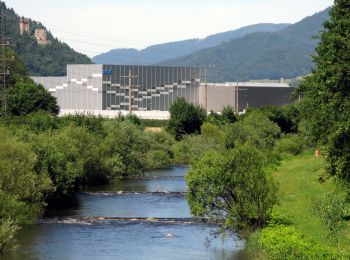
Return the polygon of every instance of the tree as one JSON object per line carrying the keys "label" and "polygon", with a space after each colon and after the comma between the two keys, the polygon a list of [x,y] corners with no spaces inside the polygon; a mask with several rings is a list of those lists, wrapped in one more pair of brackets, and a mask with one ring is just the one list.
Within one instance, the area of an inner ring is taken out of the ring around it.
{"label": "tree", "polygon": [[170,108],[170,119],[168,127],[168,131],[175,136],[176,139],[179,140],[186,134],[200,133],[200,128],[204,121],[206,117],[206,113],[204,109],[191,103],[190,105],[184,98],[179,98],[174,102],[173,102]]}
{"label": "tree", "polygon": [[59,111],[56,98],[51,95],[42,85],[38,85],[28,79],[27,81],[21,82],[16,82],[14,86],[9,89],[8,94],[8,113],[17,116],[24,115],[39,111],[47,111],[53,115],[57,115]]}
{"label": "tree", "polygon": [[223,123],[233,123],[237,121],[237,119],[235,113],[234,108],[230,106],[225,106],[222,111],[222,112],[221,116],[223,121],[225,122]]}
{"label": "tree", "polygon": [[224,223],[225,227],[233,229],[244,237],[253,231],[264,226],[269,217],[270,212],[276,201],[276,186],[273,181],[271,176],[264,170],[265,165],[265,161],[261,153],[253,147],[246,145],[240,145],[226,154],[215,152],[211,152],[204,155],[198,162],[193,165],[186,178],[188,186],[188,191],[187,196],[192,214],[198,217]]}
{"label": "tree", "polygon": [[304,118],[308,119],[312,138],[315,143],[324,146],[325,153],[325,157],[328,163],[328,171],[331,175],[335,175],[342,179],[350,181],[350,92],[350,5],[348,0],[335,0],[334,5],[330,12],[330,20],[324,24],[324,30],[320,34],[320,43],[316,50],[316,54],[314,60],[316,68],[303,84],[306,90],[306,96],[302,105]]}

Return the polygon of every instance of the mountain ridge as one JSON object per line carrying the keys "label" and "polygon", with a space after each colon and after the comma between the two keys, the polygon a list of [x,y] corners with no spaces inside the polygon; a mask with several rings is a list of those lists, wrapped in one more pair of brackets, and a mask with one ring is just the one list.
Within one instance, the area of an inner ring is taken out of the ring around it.
{"label": "mountain ridge", "polygon": [[147,65],[157,63],[169,59],[178,57],[192,53],[199,50],[215,46],[221,43],[232,39],[237,38],[249,33],[259,31],[277,31],[287,27],[290,24],[283,23],[279,24],[265,23],[260,23],[239,28],[239,29],[214,34],[202,39],[197,39],[197,38],[159,44],[153,45],[141,50],[137,50],[132,48],[116,49],[103,53],[92,58],[93,62],[97,63],[108,64],[142,65]]}
{"label": "mountain ridge", "polygon": [[217,46],[201,50],[194,53],[158,63],[157,65],[188,66],[193,66],[196,64],[207,64],[216,63],[218,67],[219,73],[217,80],[222,81],[228,81],[258,79],[269,79],[292,78],[310,73],[313,67],[312,55],[317,44],[318,40],[314,38],[323,29],[322,25],[329,17],[328,13],[331,8],[328,8],[323,11],[319,12],[281,30],[276,32],[259,32],[248,34],[242,37],[225,42]]}

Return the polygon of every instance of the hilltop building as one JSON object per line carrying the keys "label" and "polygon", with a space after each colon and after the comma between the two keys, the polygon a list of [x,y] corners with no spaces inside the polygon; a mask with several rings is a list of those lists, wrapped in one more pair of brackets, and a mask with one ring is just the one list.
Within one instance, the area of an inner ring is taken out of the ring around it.
{"label": "hilltop building", "polygon": [[119,112],[128,113],[130,101],[132,111],[143,118],[148,113],[150,118],[168,117],[171,103],[179,97],[183,97],[189,102],[201,106],[209,111],[221,112],[223,106],[230,105],[240,112],[250,107],[259,107],[267,105],[283,105],[291,103],[289,98],[292,88],[286,83],[251,83],[251,82],[208,84],[201,83],[198,77],[201,69],[193,67],[134,66],[124,65],[101,65],[89,64],[87,65],[67,65],[67,77],[31,77],[35,82],[42,85],[57,98],[62,113],[86,112],[110,116],[116,116]]}
{"label": "hilltop building", "polygon": [[35,33],[34,35],[36,40],[39,45],[45,45],[49,44],[49,42],[47,38],[47,33],[45,29],[35,29]]}
{"label": "hilltop building", "polygon": [[23,16],[20,20],[20,35],[24,35],[25,33],[29,35],[30,35],[30,20],[26,18],[23,18]]}

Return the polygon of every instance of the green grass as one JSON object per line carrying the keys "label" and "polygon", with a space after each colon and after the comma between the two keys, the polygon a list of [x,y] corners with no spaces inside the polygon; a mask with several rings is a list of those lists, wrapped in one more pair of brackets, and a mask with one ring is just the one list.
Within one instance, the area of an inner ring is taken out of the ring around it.
{"label": "green grass", "polygon": [[164,120],[148,119],[141,119],[141,123],[143,127],[161,127],[165,128],[168,124],[169,120]]}
{"label": "green grass", "polygon": [[318,182],[318,176],[324,172],[325,162],[321,159],[316,160],[311,153],[307,153],[300,156],[291,158],[283,161],[281,166],[277,170],[274,176],[279,186],[279,204],[276,208],[277,212],[291,220],[293,225],[306,237],[325,246],[332,247],[337,247],[342,250],[350,252],[350,222],[344,220],[344,229],[338,235],[338,244],[334,245],[326,236],[327,232],[320,219],[312,212],[312,200],[319,194],[337,189],[335,185],[330,179],[322,184]]}

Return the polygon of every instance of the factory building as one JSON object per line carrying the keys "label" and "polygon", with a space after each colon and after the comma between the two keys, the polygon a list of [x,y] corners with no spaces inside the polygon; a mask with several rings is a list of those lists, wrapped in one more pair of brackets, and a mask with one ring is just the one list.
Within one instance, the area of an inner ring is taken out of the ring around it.
{"label": "factory building", "polygon": [[152,66],[106,65],[88,64],[90,65],[67,65],[67,77],[31,77],[35,82],[42,85],[57,98],[62,113],[86,112],[104,115],[113,116],[120,112],[127,112],[131,110],[138,115],[146,114],[148,110],[158,115],[153,117],[168,117],[170,105],[179,97],[183,97],[189,102],[203,107],[208,111],[220,112],[224,106],[230,105],[237,111],[242,112],[249,107],[259,107],[269,105],[284,105],[290,103],[290,96],[292,89],[287,83],[253,83],[249,82],[229,83],[211,83],[205,84],[200,82],[200,69],[196,67],[174,67]]}

